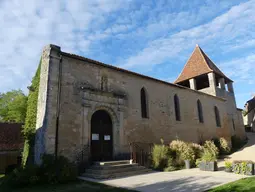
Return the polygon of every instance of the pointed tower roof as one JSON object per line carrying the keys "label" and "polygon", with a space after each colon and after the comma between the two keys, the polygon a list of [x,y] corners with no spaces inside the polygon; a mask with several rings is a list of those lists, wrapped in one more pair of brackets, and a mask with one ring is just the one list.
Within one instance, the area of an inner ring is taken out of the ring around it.
{"label": "pointed tower roof", "polygon": [[231,80],[226,76],[224,74],[211,60],[203,51],[197,44],[192,54],[185,65],[181,73],[178,77],[176,81],[173,83],[178,83],[198,76],[212,72],[221,77],[224,77],[226,82],[232,82],[232,80]]}

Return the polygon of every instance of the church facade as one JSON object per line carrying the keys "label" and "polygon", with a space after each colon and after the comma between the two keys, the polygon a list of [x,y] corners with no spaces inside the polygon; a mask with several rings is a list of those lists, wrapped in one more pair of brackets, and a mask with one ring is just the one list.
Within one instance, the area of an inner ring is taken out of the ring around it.
{"label": "church facade", "polygon": [[229,142],[234,135],[244,139],[245,133],[241,110],[237,109],[233,87],[233,81],[223,74],[202,50],[199,46],[196,46],[180,75],[173,84],[109,65],[93,60],[61,51],[61,48],[55,45],[48,45],[43,50],[41,64],[39,93],[38,97],[35,151],[35,161],[39,164],[41,155],[45,153],[63,155],[74,161],[77,154],[82,150],[86,149],[86,156],[95,161],[110,160],[129,152],[129,144],[133,142],[148,143],[160,143],[161,137],[166,144],[177,138],[183,140],[193,142],[199,142],[217,137],[225,137]]}

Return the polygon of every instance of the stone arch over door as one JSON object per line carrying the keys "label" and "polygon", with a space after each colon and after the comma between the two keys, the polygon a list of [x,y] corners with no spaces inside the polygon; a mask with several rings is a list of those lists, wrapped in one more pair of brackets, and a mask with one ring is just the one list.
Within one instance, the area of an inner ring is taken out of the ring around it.
{"label": "stone arch over door", "polygon": [[113,142],[112,145],[112,159],[118,152],[120,143],[119,128],[119,120],[117,114],[116,116],[117,109],[116,112],[111,108],[107,106],[105,106],[99,105],[101,106],[96,106],[92,108],[89,110],[87,118],[88,122],[88,127],[89,127],[88,131],[89,141],[88,141],[91,145],[92,137],[92,131],[91,133],[92,127],[92,122],[91,124],[93,114],[94,114],[98,111],[104,111],[108,114],[111,119],[112,125],[112,138],[111,138]]}

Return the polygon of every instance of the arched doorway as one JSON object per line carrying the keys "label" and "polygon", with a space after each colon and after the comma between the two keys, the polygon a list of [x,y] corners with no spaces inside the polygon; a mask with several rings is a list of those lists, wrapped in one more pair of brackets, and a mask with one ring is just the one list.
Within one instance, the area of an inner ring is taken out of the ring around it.
{"label": "arched doorway", "polygon": [[105,161],[110,160],[112,159],[113,149],[112,126],[112,122],[111,118],[108,113],[104,110],[98,110],[92,115],[91,122],[91,153],[92,161]]}

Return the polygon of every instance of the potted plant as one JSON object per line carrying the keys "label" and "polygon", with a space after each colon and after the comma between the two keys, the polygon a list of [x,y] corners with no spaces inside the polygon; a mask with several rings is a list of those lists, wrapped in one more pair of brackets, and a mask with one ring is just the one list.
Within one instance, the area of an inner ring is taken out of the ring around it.
{"label": "potted plant", "polygon": [[214,153],[210,153],[210,151],[208,150],[204,150],[204,152],[201,159],[202,159],[202,160],[199,165],[200,170],[207,171],[217,171],[218,169],[217,163],[217,159]]}
{"label": "potted plant", "polygon": [[233,164],[233,169],[234,173],[239,174],[241,174],[241,161],[234,161]]}
{"label": "potted plant", "polygon": [[193,167],[195,157],[194,150],[191,148],[192,147],[187,145],[185,149],[182,151],[181,155],[181,159],[184,160],[185,164],[185,168],[187,169],[191,169],[189,168]]}
{"label": "potted plant", "polygon": [[245,170],[244,174],[247,175],[254,175],[254,162],[250,161],[247,161],[243,162],[243,168],[245,165]]}
{"label": "potted plant", "polygon": [[225,171],[228,172],[232,172],[232,162],[225,160]]}

